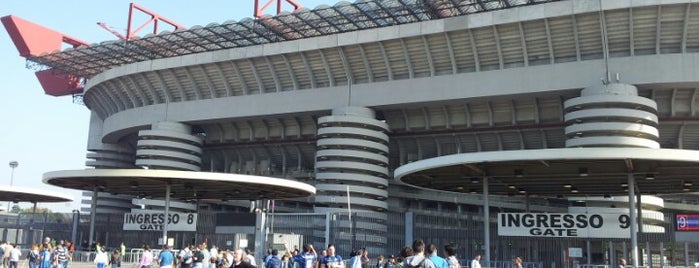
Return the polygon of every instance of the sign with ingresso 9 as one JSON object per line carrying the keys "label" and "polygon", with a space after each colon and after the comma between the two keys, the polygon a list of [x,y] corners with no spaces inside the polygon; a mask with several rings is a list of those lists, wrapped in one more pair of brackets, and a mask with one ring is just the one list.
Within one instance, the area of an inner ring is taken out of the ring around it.
{"label": "sign with ingresso 9", "polygon": [[[143,210],[134,210],[130,213],[125,213],[123,221],[123,230],[137,230],[162,231],[166,218],[163,211]],[[196,231],[197,217],[197,213],[188,213],[170,212],[167,218],[168,224],[168,231]]]}
{"label": "sign with ingresso 9", "polygon": [[677,214],[676,217],[676,230],[679,231],[699,231],[699,214]]}
{"label": "sign with ingresso 9", "polygon": [[525,236],[548,237],[567,237],[590,238],[630,238],[630,217],[626,214],[577,213],[498,213],[498,235],[503,236]]}

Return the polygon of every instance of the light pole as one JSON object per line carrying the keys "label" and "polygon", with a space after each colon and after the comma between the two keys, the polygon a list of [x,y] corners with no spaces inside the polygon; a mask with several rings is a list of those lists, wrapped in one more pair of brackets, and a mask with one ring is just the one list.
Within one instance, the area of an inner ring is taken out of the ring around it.
{"label": "light pole", "polygon": [[[13,160],[9,162],[9,165],[11,168],[12,169],[11,174],[10,186],[13,186],[13,182],[14,172],[15,168],[18,166],[18,162]],[[8,206],[7,211],[9,214],[10,210],[10,206],[12,202],[13,201],[8,201]]]}

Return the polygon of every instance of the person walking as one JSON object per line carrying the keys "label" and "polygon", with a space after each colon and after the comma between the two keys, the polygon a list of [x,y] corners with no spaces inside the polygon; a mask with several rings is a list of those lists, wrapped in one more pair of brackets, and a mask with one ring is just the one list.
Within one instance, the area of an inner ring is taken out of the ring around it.
{"label": "person walking", "polygon": [[625,268],[627,266],[627,262],[624,258],[620,258],[619,261],[618,267],[621,268]]}
{"label": "person walking", "polygon": [[93,262],[95,263],[97,268],[105,268],[106,264],[109,262],[109,258],[106,252],[105,253],[101,247],[99,247],[98,246],[97,251],[95,258]]}
{"label": "person walking", "polygon": [[427,256],[425,256],[425,245],[424,241],[420,239],[415,239],[412,245],[413,256],[407,257],[403,262],[403,268],[436,268],[433,262],[429,260]]}
{"label": "person walking", "polygon": [[34,244],[33,246],[32,244],[31,250],[28,252],[27,259],[29,267],[30,268],[38,268],[39,264],[39,250],[38,245]]}
{"label": "person walking", "polygon": [[123,260],[126,256],[126,247],[124,242],[123,241],[120,243],[119,250],[121,260]]}
{"label": "person walking", "polygon": [[192,265],[193,268],[204,268],[203,263],[203,262],[206,257],[202,248],[202,246],[200,243],[195,249],[192,253],[193,264]]}
{"label": "person walking", "polygon": [[191,250],[190,249],[190,245],[186,245],[179,253],[178,256],[180,264],[180,268],[191,268],[193,259],[192,261],[193,254]]}
{"label": "person walking", "polygon": [[472,261],[471,262],[471,268],[481,268],[481,266],[480,262],[481,256],[480,254],[476,254],[476,255]]}
{"label": "person walking", "polygon": [[293,261],[299,265],[298,268],[314,268],[317,260],[317,254],[315,250],[311,244],[304,244],[303,246],[303,250],[304,252],[293,257]]}
{"label": "person walking", "polygon": [[362,254],[362,249],[357,249],[359,250],[352,250],[348,264],[349,268],[362,268],[360,259]]}
{"label": "person walking", "polygon": [[21,254],[21,252],[19,248],[20,247],[15,244],[13,244],[8,258],[9,262],[9,268],[18,268],[18,265]]}
{"label": "person walking", "polygon": [[2,263],[5,268],[8,268],[9,266],[9,257],[11,250],[12,252],[13,247],[10,243],[4,242],[2,244],[3,249],[2,262]]}
{"label": "person walking", "polygon": [[387,261],[386,262],[386,268],[395,268],[396,260],[394,255],[390,255]]}
{"label": "person walking", "polygon": [[68,265],[70,257],[71,256],[67,248],[61,243],[57,244],[54,251],[55,263],[56,263],[58,268],[68,268]]}
{"label": "person walking", "polygon": [[385,257],[383,255],[379,255],[378,259],[377,257],[377,262],[375,266],[373,267],[378,268],[384,268],[385,266]]}
{"label": "person walking", "polygon": [[336,253],[336,249],[334,244],[329,244],[326,250],[327,254],[320,261],[320,268],[344,268],[344,263],[342,258],[343,257]]}
{"label": "person walking", "polygon": [[438,255],[437,245],[433,244],[429,244],[426,249],[426,254],[431,262],[434,264],[436,268],[449,268],[449,266],[446,260]]}
{"label": "person walking", "polygon": [[114,250],[111,255],[111,257],[109,261],[111,268],[117,268],[121,266],[121,256],[120,249],[114,249]]}
{"label": "person walking", "polygon": [[250,248],[246,248],[245,251],[245,255],[246,259],[245,261],[249,262],[251,265],[256,266],[257,266],[256,260],[252,250]]}
{"label": "person walking", "polygon": [[276,249],[272,249],[270,255],[270,256],[265,263],[265,268],[282,268],[282,261],[279,259],[278,254],[278,250]]}
{"label": "person walking", "polygon": [[51,251],[50,253],[51,248],[50,248],[49,244],[45,244],[42,248],[39,255],[39,268],[50,268],[51,266]]}
{"label": "person walking", "polygon": [[361,262],[361,267],[364,268],[370,268],[370,260],[368,251],[366,248],[362,248],[362,253],[360,258]]}
{"label": "person walking", "polygon": [[158,257],[158,263],[160,268],[174,268],[173,266],[175,257],[171,247],[164,244],[163,248]]}
{"label": "person walking", "polygon": [[[444,254],[449,268],[460,268],[461,266],[458,259],[456,255],[456,246],[455,246],[451,244],[444,246]],[[477,267],[480,268],[480,267],[481,266]]]}
{"label": "person walking", "polygon": [[145,245],[144,248],[144,250],[142,254],[141,259],[139,263],[139,268],[151,268],[153,260],[153,254],[149,245]]}
{"label": "person walking", "polygon": [[521,258],[519,257],[515,257],[514,262],[513,260],[514,264],[514,268],[523,268],[523,262]]}
{"label": "person walking", "polygon": [[247,259],[246,258],[245,253],[243,249],[237,248],[239,249],[234,250],[233,255],[233,263],[230,268],[257,268],[245,260]]}

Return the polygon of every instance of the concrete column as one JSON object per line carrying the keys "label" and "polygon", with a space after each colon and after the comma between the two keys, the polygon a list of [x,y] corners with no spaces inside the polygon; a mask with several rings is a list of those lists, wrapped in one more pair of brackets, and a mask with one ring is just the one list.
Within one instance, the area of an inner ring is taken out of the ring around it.
{"label": "concrete column", "polygon": [[[73,242],[74,243],[78,243],[81,241],[78,241],[77,232],[80,216],[80,214],[79,210],[76,209],[72,211],[73,213],[73,221],[71,238]],[[32,241],[35,239],[32,239],[31,243],[36,243],[36,241]]]}
{"label": "concrete column", "polygon": [[659,242],[659,249],[660,263],[660,267],[662,267],[666,265],[664,261],[664,256],[665,258],[664,251],[664,244],[663,242]]}
{"label": "concrete column", "polygon": [[635,179],[633,174],[628,174],[628,181],[629,203],[630,228],[631,246],[631,254],[632,262],[631,262],[634,267],[638,267],[639,265],[638,245],[637,238],[638,223],[636,215],[636,211],[635,186]]}
{"label": "concrete column", "polygon": [[646,265],[647,267],[652,268],[652,251],[651,247],[650,242],[647,241],[646,244],[646,256],[647,254]]}
{"label": "concrete column", "polygon": [[94,239],[94,234],[96,215],[96,209],[98,190],[97,192],[97,187],[94,187],[93,192],[91,205],[90,216],[90,225],[89,238],[89,242],[88,247],[91,247],[93,243]]}
{"label": "concrete column", "polygon": [[168,243],[168,225],[169,217],[170,199],[171,185],[167,184],[169,185],[166,185],[165,197],[164,212],[165,221],[163,225],[163,245],[167,245]]}
{"label": "concrete column", "polygon": [[588,240],[586,242],[587,261],[586,264],[590,265],[591,263],[592,254],[591,249],[591,242],[592,241]]}
{"label": "concrete column", "polygon": [[256,214],[255,238],[254,245],[254,255],[259,259],[260,256],[264,256],[265,251],[266,253],[267,240],[266,223],[267,213],[262,211],[262,212]]}
{"label": "concrete column", "polygon": [[[330,241],[330,237],[331,219],[332,215],[330,212],[326,212],[325,217],[326,221],[325,228],[325,235],[324,233],[325,239],[325,246],[326,246],[331,243]],[[258,255],[261,256],[263,255]]]}
{"label": "concrete column", "polygon": [[685,263],[684,265],[688,267],[690,266],[689,263],[689,246],[687,242],[685,242],[684,245],[684,257]]}
{"label": "concrete column", "polygon": [[484,258],[485,256],[484,266],[489,268],[491,259],[490,250],[490,233],[489,216],[490,218],[489,209],[489,201],[488,194],[489,196],[488,181],[488,177],[484,176],[483,179],[483,213],[484,235],[484,241],[485,251]]}
{"label": "concrete column", "polygon": [[413,236],[414,223],[413,221],[414,217],[413,212],[406,212],[405,215],[405,245],[411,245],[414,239]]}
{"label": "concrete column", "polygon": [[615,254],[613,242],[611,241],[608,242],[609,248],[609,253],[608,251],[609,257],[609,267],[614,267],[617,262]]}

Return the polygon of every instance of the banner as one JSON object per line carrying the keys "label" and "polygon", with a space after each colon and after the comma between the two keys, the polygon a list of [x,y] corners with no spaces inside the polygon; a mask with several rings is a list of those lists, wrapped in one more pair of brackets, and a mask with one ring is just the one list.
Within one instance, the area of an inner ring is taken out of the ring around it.
{"label": "banner", "polygon": [[699,214],[677,214],[676,217],[676,230],[681,232],[682,231],[690,231],[694,232],[699,231]]}
{"label": "banner", "polygon": [[[133,230],[156,231],[162,231],[165,221],[164,212],[160,211],[143,210],[139,211],[133,209],[132,212],[124,214],[123,225],[123,230]],[[197,213],[186,213],[170,212],[167,218],[168,222],[168,231],[196,231],[197,217]]]}
{"label": "banner", "polygon": [[601,238],[630,238],[630,218],[627,214],[563,213],[498,213],[498,236],[560,237]]}

